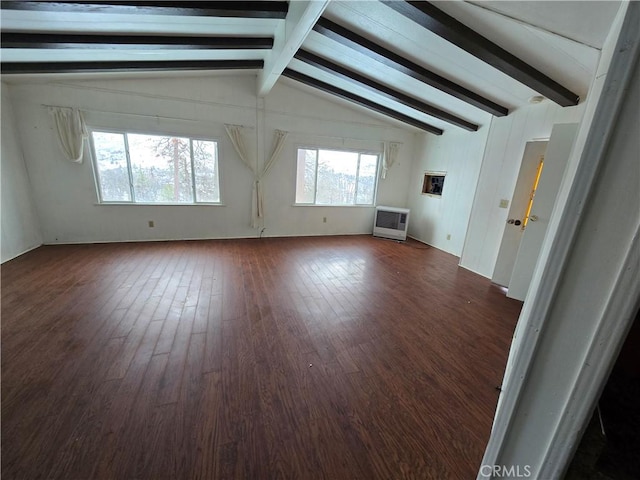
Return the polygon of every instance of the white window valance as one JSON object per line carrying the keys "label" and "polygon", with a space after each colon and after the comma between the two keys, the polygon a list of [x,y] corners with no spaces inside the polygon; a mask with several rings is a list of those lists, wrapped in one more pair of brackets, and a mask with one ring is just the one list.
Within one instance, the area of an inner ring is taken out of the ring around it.
{"label": "white window valance", "polygon": [[382,168],[381,178],[385,179],[388,171],[393,165],[396,161],[399,153],[400,145],[399,143],[391,142],[385,142],[384,145]]}
{"label": "white window valance", "polygon": [[84,141],[88,137],[88,133],[82,112],[75,108],[59,107],[49,107],[49,113],[53,116],[60,146],[66,158],[71,161],[77,163],[82,163],[83,159]]}

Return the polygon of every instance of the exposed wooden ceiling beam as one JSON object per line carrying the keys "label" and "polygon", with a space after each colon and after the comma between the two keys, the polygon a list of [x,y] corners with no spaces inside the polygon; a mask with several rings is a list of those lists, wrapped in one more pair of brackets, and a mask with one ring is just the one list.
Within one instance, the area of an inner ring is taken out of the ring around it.
{"label": "exposed wooden ceiling beam", "polygon": [[369,109],[436,135],[441,135],[443,130],[396,111],[384,106],[378,104],[370,100],[316,79],[307,75],[298,72],[287,67],[283,72],[282,75],[325,92],[344,99]]}
{"label": "exposed wooden ceiling beam", "polygon": [[496,116],[505,116],[509,113],[507,108],[477,94],[393,52],[325,18],[321,18],[314,27],[315,31],[335,41],[409,76],[418,80]]}
{"label": "exposed wooden ceiling beam", "polygon": [[229,17],[273,19],[284,19],[288,10],[288,2],[279,1],[146,1],[123,1],[1,1],[1,8],[5,10],[47,11],[73,13],[141,14],[154,15]]}
{"label": "exposed wooden ceiling beam", "polygon": [[438,108],[402,93],[395,90],[389,87],[325,59],[312,53],[301,49],[295,54],[295,58],[315,67],[339,77],[352,83],[366,88],[371,91],[397,102],[444,121],[470,131],[477,131],[479,126]]}
{"label": "exposed wooden ceiling beam", "polygon": [[233,50],[238,49],[270,49],[273,45],[273,39],[268,37],[216,37],[133,35],[88,35],[37,33],[13,33],[1,32],[1,48],[54,49],[154,49],[183,49],[187,50],[200,49],[210,50],[217,49]]}
{"label": "exposed wooden ceiling beam", "polygon": [[280,26],[276,31],[276,44],[265,61],[265,68],[258,74],[258,96],[263,97],[269,93],[279,77],[309,34],[331,0],[316,0],[304,1],[298,0],[292,4],[286,17],[285,24]]}
{"label": "exposed wooden ceiling beam", "polygon": [[502,72],[529,87],[562,106],[568,106],[577,105],[580,97],[518,58],[428,2],[422,1],[382,1],[386,5],[430,31],[459,47]]}
{"label": "exposed wooden ceiling beam", "polygon": [[198,70],[223,70],[246,69],[261,69],[263,65],[263,60],[198,60],[194,61],[174,60],[170,61],[100,61],[78,62],[21,62],[1,63],[2,74],[74,73],[97,72],[125,72],[148,71],[175,71]]}

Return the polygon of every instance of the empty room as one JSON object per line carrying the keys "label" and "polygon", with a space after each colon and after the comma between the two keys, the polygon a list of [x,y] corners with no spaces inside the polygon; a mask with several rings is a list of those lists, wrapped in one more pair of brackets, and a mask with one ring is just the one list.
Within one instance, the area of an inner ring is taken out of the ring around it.
{"label": "empty room", "polygon": [[[361,479],[588,478],[626,478],[625,447],[615,446],[616,431],[603,395],[620,351],[628,351],[639,303],[640,145],[638,65],[640,6],[637,2],[341,1],[172,2],[170,1],[3,1],[1,5],[1,170],[2,476],[8,479]],[[588,467],[580,460],[589,430],[597,418],[602,424],[602,440]]]}

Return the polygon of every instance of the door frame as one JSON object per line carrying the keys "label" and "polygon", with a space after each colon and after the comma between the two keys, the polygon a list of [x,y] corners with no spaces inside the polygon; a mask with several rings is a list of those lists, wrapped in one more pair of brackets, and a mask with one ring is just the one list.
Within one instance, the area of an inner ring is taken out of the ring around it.
{"label": "door frame", "polygon": [[[544,158],[550,140],[548,139],[540,139],[530,140],[525,143],[515,188],[511,197],[507,218],[523,220],[522,216],[527,207],[524,207],[521,212],[514,212],[514,201],[529,198],[540,160],[540,157]],[[518,247],[513,251],[506,249],[505,240],[514,233],[512,229],[517,227],[509,224],[509,220],[506,220],[507,224],[504,229],[498,253],[491,278],[492,283],[508,288],[509,286],[509,281],[505,282],[497,281],[502,279],[496,277],[503,277],[502,272],[506,273],[502,264],[506,261],[510,261],[509,274],[510,278],[516,261],[519,246],[524,232],[520,229],[519,236]],[[534,154],[528,159],[528,150]],[[538,149],[543,147],[543,153],[539,154]],[[514,258],[506,258],[507,255]]]}
{"label": "door frame", "polygon": [[[519,325],[532,328],[523,328],[522,336],[512,344],[506,373],[490,437],[477,478],[482,479],[491,478],[493,471],[482,467],[504,465],[503,453],[525,390],[532,380],[530,374],[558,290],[564,287],[561,282],[564,271],[568,265],[578,228],[589,213],[585,208],[593,188],[596,175],[606,158],[610,140],[617,127],[618,116],[630,88],[640,88],[630,83],[640,52],[640,2],[626,2],[621,5],[615,25],[622,19],[622,28],[617,38],[609,66],[603,65],[606,76],[599,96],[597,91],[588,99],[586,109],[568,166],[572,164],[575,169],[574,178],[563,181],[530,291],[519,320]],[[640,229],[636,228],[618,273],[616,284],[602,312],[596,319],[597,328],[594,336],[577,351],[573,353],[573,358],[583,358],[574,383],[563,388],[570,394],[567,403],[549,406],[562,413],[553,431],[544,432],[535,441],[546,445],[540,458],[538,476],[542,478],[559,478],[565,470],[575,450],[579,439],[640,304],[640,278],[635,274],[640,255],[638,254]],[[549,370],[560,365],[548,365]]]}
{"label": "door frame", "polygon": [[[545,237],[549,229],[550,221],[572,150],[576,142],[576,134],[579,127],[578,123],[558,123],[553,125],[551,134],[544,157],[544,164],[534,198],[532,200],[532,208],[529,214],[529,222],[523,230],[519,247],[511,274],[506,297],[524,301],[532,281],[536,265],[541,252]],[[527,220],[523,218],[523,224]]]}

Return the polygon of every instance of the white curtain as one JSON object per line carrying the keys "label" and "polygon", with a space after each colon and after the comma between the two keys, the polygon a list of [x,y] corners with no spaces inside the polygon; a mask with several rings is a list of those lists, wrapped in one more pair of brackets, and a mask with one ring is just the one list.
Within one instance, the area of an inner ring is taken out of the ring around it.
{"label": "white curtain", "polygon": [[254,229],[258,227],[258,212],[257,205],[258,201],[257,184],[257,179],[255,162],[249,157],[243,133],[243,127],[238,125],[225,125],[225,128],[228,135],[236,152],[246,166],[250,169],[254,176],[254,180],[252,190],[252,202],[251,225]]}
{"label": "white curtain", "polygon": [[249,169],[255,174],[255,164],[249,159],[246,146],[244,140],[242,131],[242,127],[237,125],[225,125],[225,128],[230,139],[236,152]]}
{"label": "white curtain", "polygon": [[388,171],[393,165],[396,161],[399,153],[400,145],[399,143],[389,142],[385,142],[384,147],[383,158],[382,173],[381,175],[382,179],[385,179]]}
{"label": "white curtain", "polygon": [[58,139],[63,152],[68,160],[77,163],[82,163],[83,155],[84,140],[88,137],[88,133],[82,113],[76,109],[60,107],[49,107],[49,112],[54,118]]}
{"label": "white curtain", "polygon": [[254,174],[254,179],[252,191],[252,202],[251,225],[254,229],[260,227],[260,220],[264,218],[264,207],[263,192],[261,182],[277,159],[282,150],[286,138],[289,133],[278,130],[275,131],[274,140],[270,156],[265,163],[264,167],[259,174],[257,170],[255,161],[249,157],[241,126],[235,125],[225,125],[225,128],[236,152],[245,164]]}
{"label": "white curtain", "polygon": [[264,218],[264,205],[263,192],[261,182],[265,177],[279,156],[283,148],[288,132],[276,130],[274,134],[274,139],[270,156],[265,163],[262,173],[256,178],[257,196],[257,218]]}

